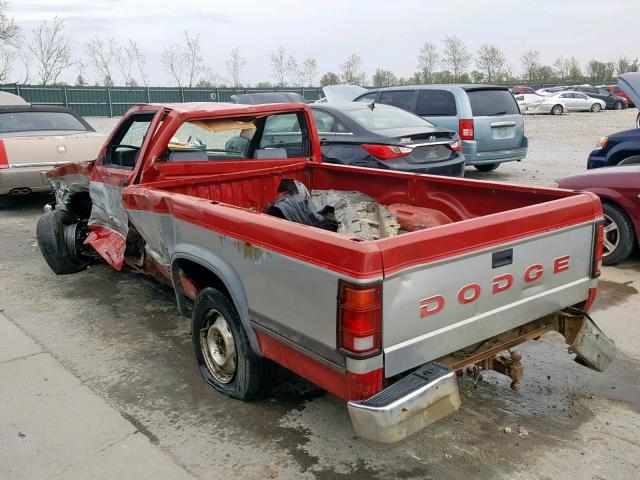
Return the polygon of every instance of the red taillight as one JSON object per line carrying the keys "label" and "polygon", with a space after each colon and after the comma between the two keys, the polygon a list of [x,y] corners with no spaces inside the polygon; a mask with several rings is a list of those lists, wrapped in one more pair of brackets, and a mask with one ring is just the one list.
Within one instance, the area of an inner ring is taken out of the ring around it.
{"label": "red taillight", "polygon": [[462,151],[462,144],[460,139],[459,139],[455,141],[455,142],[448,145],[451,150],[454,151]]}
{"label": "red taillight", "polygon": [[590,288],[588,293],[588,297],[585,303],[583,308],[584,312],[590,312],[591,309],[596,299],[597,295],[597,288]]}
{"label": "red taillight", "polygon": [[459,119],[459,135],[461,140],[474,140],[474,119]]}
{"label": "red taillight", "polygon": [[4,169],[9,167],[8,160],[4,143],[1,139],[0,142],[0,169]]}
{"label": "red taillight", "polygon": [[369,357],[380,353],[381,349],[381,284],[362,286],[341,281],[339,285],[338,300],[338,345],[340,350],[348,356],[358,358]]}
{"label": "red taillight", "polygon": [[388,145],[366,144],[360,145],[369,153],[379,159],[383,160],[387,160],[408,155],[414,150],[410,147]]}
{"label": "red taillight", "polygon": [[604,230],[604,226],[603,222],[598,222],[596,228],[596,233],[594,239],[594,252],[592,270],[591,274],[592,278],[598,278],[601,274],[601,270],[603,255]]}

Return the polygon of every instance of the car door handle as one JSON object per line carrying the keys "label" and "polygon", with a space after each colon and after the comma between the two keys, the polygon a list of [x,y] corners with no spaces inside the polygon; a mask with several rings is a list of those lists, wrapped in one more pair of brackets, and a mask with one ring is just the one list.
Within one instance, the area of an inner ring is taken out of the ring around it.
{"label": "car door handle", "polygon": [[328,144],[326,143],[328,143],[326,138],[320,138],[320,145],[323,146]]}

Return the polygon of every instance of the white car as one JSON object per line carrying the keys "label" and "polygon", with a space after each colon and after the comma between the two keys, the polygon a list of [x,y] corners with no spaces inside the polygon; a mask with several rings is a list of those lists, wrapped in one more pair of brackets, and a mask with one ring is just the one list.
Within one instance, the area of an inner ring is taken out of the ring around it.
{"label": "white car", "polygon": [[522,113],[533,114],[546,114],[559,115],[568,111],[570,111],[568,105],[559,99],[554,97],[548,96],[547,97],[529,94],[523,94],[515,96],[517,102],[521,109]]}
{"label": "white car", "polygon": [[545,101],[556,102],[559,104],[566,105],[566,110],[573,111],[585,111],[598,112],[605,109],[606,105],[605,101],[590,97],[584,93],[573,91],[562,91],[545,97]]}

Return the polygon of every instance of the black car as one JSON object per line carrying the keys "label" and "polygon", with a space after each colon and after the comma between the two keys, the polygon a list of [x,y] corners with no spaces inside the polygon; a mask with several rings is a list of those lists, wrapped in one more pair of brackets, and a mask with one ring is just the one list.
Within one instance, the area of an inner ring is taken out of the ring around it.
{"label": "black car", "polygon": [[608,89],[588,86],[575,86],[571,90],[584,93],[590,97],[605,101],[606,105],[606,109],[622,110],[628,108],[628,103],[625,98],[611,94]]}
{"label": "black car", "polygon": [[[436,126],[418,116],[396,107],[376,103],[333,102],[329,103],[315,103],[311,105],[319,137],[324,162],[338,164],[419,173],[454,176],[464,176],[465,163],[461,142],[456,132]],[[233,102],[246,104],[302,102],[302,96],[285,92],[233,95]],[[275,117],[269,129],[273,145],[289,143],[289,137],[300,135],[298,126],[283,116],[282,120]]]}

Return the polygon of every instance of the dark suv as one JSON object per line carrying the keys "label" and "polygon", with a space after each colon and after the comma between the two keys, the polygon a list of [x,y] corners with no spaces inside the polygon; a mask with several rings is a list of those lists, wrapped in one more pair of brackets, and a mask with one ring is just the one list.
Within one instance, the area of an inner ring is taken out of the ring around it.
{"label": "dark suv", "polygon": [[607,88],[601,88],[589,86],[577,86],[570,89],[574,91],[579,91],[591,97],[603,100],[606,104],[606,109],[622,110],[629,107],[628,103],[626,99],[620,96],[612,94]]}

